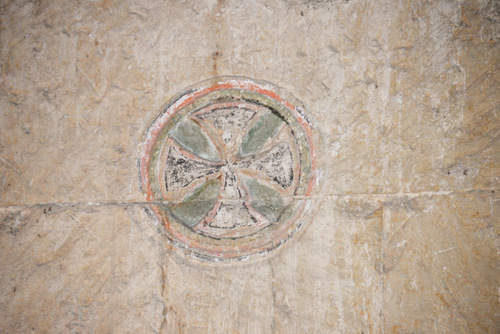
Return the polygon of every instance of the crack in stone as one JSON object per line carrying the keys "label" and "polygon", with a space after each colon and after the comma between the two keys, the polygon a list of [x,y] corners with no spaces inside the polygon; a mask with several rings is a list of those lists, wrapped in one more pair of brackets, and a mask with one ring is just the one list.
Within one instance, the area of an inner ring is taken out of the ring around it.
{"label": "crack in stone", "polygon": [[[390,193],[362,193],[340,194],[327,194],[319,196],[289,196],[288,198],[300,200],[317,200],[330,199],[353,198],[364,198],[373,199],[394,198],[407,197],[412,198],[422,196],[444,196],[474,192],[485,192],[500,191],[500,188],[472,188],[470,189],[443,191],[406,192]],[[141,206],[162,205],[170,203],[179,203],[172,201],[88,201],[80,201],[76,202],[54,202],[14,205],[0,205],[0,209],[13,209],[17,208],[21,209],[38,208],[44,208],[52,206],[64,207],[69,208],[81,206],[98,207],[115,206],[123,206],[132,205]],[[226,198],[225,201],[241,201],[241,198]]]}

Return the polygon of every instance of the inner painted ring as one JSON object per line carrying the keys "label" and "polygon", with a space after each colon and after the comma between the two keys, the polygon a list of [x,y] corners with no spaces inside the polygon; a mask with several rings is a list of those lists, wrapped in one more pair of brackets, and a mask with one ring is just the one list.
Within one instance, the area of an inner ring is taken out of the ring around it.
{"label": "inner painted ring", "polygon": [[212,103],[187,115],[179,124],[170,131],[159,158],[160,182],[163,200],[174,203],[169,209],[171,216],[198,233],[215,238],[235,238],[249,236],[278,221],[279,216],[293,197],[300,175],[299,150],[291,129],[280,117],[261,104],[229,100]]}

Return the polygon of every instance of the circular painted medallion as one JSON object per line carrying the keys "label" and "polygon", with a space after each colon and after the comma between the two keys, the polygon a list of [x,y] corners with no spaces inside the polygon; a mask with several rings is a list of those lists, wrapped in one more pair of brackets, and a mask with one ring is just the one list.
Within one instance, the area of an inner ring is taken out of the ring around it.
{"label": "circular painted medallion", "polygon": [[195,257],[207,260],[218,261],[230,259],[244,259],[253,254],[265,254],[286,242],[304,224],[304,215],[311,205],[309,198],[318,186],[315,144],[317,137],[301,103],[281,89],[271,84],[240,77],[219,77],[205,81],[181,93],[168,104],[149,129],[142,150],[140,165],[141,185],[152,208],[164,225],[167,237],[174,246]]}

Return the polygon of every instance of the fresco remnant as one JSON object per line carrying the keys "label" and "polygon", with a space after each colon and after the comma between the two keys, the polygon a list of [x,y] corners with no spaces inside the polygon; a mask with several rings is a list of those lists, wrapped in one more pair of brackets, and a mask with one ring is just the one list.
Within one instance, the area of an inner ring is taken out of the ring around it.
{"label": "fresco remnant", "polygon": [[141,161],[141,181],[148,200],[156,203],[151,206],[163,223],[169,241],[189,254],[201,259],[212,260],[242,259],[256,253],[265,254],[282,244],[304,224],[303,216],[308,207],[307,199],[315,190],[317,184],[315,134],[309,120],[304,117],[303,106],[289,94],[276,86],[246,78],[220,77],[201,83],[195,88],[188,89],[167,105],[148,131]]}

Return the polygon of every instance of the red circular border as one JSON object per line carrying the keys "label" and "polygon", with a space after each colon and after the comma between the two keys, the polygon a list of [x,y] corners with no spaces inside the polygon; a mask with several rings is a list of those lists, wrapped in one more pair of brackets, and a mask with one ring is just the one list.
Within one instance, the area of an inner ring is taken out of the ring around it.
{"label": "red circular border", "polygon": [[[275,92],[273,85],[266,83],[259,84],[248,78],[211,79],[213,84],[208,87],[188,90],[182,93],[165,107],[163,111],[148,129],[146,139],[142,147],[142,156],[140,162],[140,173],[142,189],[146,192],[146,199],[152,203],[156,200],[150,185],[149,172],[152,151],[163,128],[177,112],[195,100],[207,94],[221,90],[236,89],[252,91],[266,96],[286,106],[303,129],[307,139],[311,160],[310,178],[304,196],[310,196],[316,188],[317,180],[316,174],[317,158],[313,140],[313,129],[309,122],[296,106],[284,99]],[[185,236],[172,230],[168,220],[157,206],[152,204],[152,208],[158,216],[162,218],[166,230],[179,241],[188,246],[192,246],[210,253],[209,257],[220,259],[225,259],[243,257],[256,253],[268,251],[282,243],[283,239],[277,240],[278,244],[269,247],[270,242],[277,237],[281,237],[298,218],[302,214],[303,208],[299,212],[289,219],[287,224],[273,233],[271,238],[264,238],[264,243],[260,242],[261,247],[254,247],[250,244],[243,245],[236,247],[208,247],[208,245],[200,244],[192,239],[186,240]]]}

